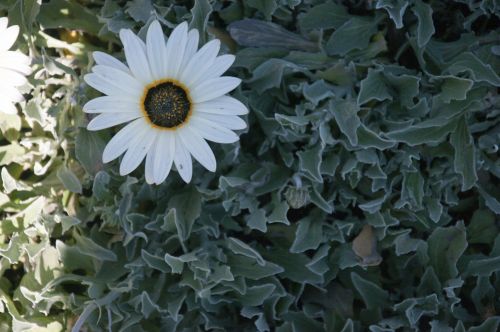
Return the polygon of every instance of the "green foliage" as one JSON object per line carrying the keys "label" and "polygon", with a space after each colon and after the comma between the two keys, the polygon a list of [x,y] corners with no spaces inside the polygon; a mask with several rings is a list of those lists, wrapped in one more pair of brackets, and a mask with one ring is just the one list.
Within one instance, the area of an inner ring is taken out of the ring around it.
{"label": "green foliage", "polygon": [[[27,102],[21,103],[18,115],[0,115],[0,330],[60,331],[82,328],[92,331],[397,331],[496,331],[500,323],[500,229],[499,88],[498,7],[495,1],[439,1],[403,0],[354,1],[278,0],[228,1],[74,0],[24,1],[9,0],[0,2],[0,16],[8,15],[11,23],[20,25],[22,33],[15,46],[34,55],[34,72],[24,90]],[[80,107],[97,94],[81,80],[92,65],[89,51],[100,50],[124,59],[117,32],[130,27],[144,37],[146,25],[158,18],[168,33],[178,22],[187,21],[202,32],[202,40],[220,38],[225,52],[236,54],[237,59],[229,74],[243,78],[243,84],[233,95],[249,106],[248,128],[235,145],[212,145],[218,162],[216,173],[210,173],[195,163],[192,184],[185,185],[175,172],[160,186],[147,186],[142,168],[126,177],[118,176],[118,163],[102,164],[101,154],[114,129],[96,133],[84,129],[89,120]]]}

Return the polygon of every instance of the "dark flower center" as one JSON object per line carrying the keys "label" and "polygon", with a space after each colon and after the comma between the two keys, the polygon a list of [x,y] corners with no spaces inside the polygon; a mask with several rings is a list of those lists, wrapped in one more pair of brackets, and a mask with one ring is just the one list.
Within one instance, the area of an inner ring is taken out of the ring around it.
{"label": "dark flower center", "polygon": [[188,94],[184,88],[172,82],[164,82],[153,86],[148,89],[143,101],[144,109],[151,123],[157,126],[165,128],[173,128],[178,126],[185,122],[189,115],[191,108],[191,103]]}

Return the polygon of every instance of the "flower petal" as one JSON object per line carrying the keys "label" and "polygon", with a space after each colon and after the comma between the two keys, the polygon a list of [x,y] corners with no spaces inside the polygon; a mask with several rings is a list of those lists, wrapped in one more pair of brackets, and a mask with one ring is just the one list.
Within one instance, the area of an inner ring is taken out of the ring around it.
{"label": "flower petal", "polygon": [[230,115],[244,115],[248,113],[248,110],[245,105],[238,100],[232,97],[228,96],[222,96],[205,102],[199,103],[194,105],[194,112],[200,112],[213,114]]}
{"label": "flower petal", "polygon": [[154,158],[156,157],[156,153],[155,152],[158,145],[158,134],[153,143],[146,156],[145,167],[145,179],[148,184],[154,184],[155,182],[154,175],[155,171],[154,166]]}
{"label": "flower petal", "polygon": [[109,162],[119,157],[122,153],[126,151],[133,137],[149,130],[151,128],[145,123],[144,119],[138,119],[128,124],[115,134],[105,147],[102,158],[104,163]]}
{"label": "flower petal", "polygon": [[224,127],[228,129],[235,130],[240,130],[244,129],[248,126],[245,121],[239,117],[234,115],[225,115],[213,114],[200,112],[192,116],[199,117],[203,119],[211,121]]}
{"label": "flower petal", "polygon": [[8,18],[6,17],[1,17],[0,20],[0,33],[7,28],[8,24]]}
{"label": "flower petal", "polygon": [[212,141],[218,143],[233,143],[239,140],[239,137],[234,132],[211,121],[207,120],[197,117],[192,117],[189,122],[189,125],[193,126],[194,128],[199,134],[201,136],[207,140]]}
{"label": "flower petal", "polygon": [[139,102],[135,101],[125,100],[123,98],[114,96],[102,96],[91,100],[86,103],[83,107],[83,111],[87,113],[116,113],[137,112],[141,112]]}
{"label": "flower petal", "polygon": [[31,69],[29,65],[31,61],[29,57],[19,52],[13,51],[7,51],[3,52],[0,52],[0,68],[9,69],[21,73],[25,75],[29,75],[31,73]]}
{"label": "flower petal", "polygon": [[153,80],[147,58],[145,49],[146,47],[143,41],[138,37],[129,29],[121,29],[120,32],[120,38],[124,46],[125,56],[129,67],[134,76],[140,81],[145,84],[149,84]]}
{"label": "flower petal", "polygon": [[237,87],[241,83],[241,79],[233,77],[219,77],[205,81],[204,81],[193,89],[190,93],[191,98],[193,99],[194,103],[199,103],[213,99],[221,96],[231,91]]}
{"label": "flower petal", "polygon": [[20,102],[24,100],[24,98],[22,94],[15,88],[14,87],[9,85],[5,82],[0,81],[0,98],[16,103],[16,102]]}
{"label": "flower petal", "polygon": [[187,183],[191,182],[192,176],[192,163],[191,159],[190,154],[181,141],[177,136],[175,139],[175,146],[174,161],[176,168],[180,175],[183,180]]}
{"label": "flower petal", "polygon": [[17,114],[17,109],[13,103],[7,100],[0,97],[0,113],[9,114]]}
{"label": "flower petal", "polygon": [[198,49],[199,39],[199,33],[197,29],[193,29],[189,31],[188,36],[188,40],[186,45],[186,49],[184,55],[180,69],[179,75],[184,69],[187,65],[191,59],[196,53]]}
{"label": "flower petal", "polygon": [[187,22],[183,22],[174,29],[169,38],[167,44],[166,49],[167,57],[166,70],[163,76],[170,78],[178,78],[179,69],[183,59],[186,47],[187,41],[188,27]]}
{"label": "flower petal", "polygon": [[145,135],[136,136],[130,144],[120,164],[119,172],[122,176],[130,173],[138,167],[143,160],[150,149],[157,136],[157,131],[153,130],[149,130],[151,131],[146,131]]}
{"label": "flower petal", "polygon": [[14,86],[21,86],[27,83],[27,80],[24,75],[21,74],[15,71],[8,69],[0,68],[0,77],[1,77],[3,81],[8,82],[9,85]]}
{"label": "flower petal", "polygon": [[202,77],[203,73],[207,71],[213,64],[213,62],[219,51],[220,45],[220,40],[212,40],[203,46],[190,60],[186,67],[182,69],[179,75],[179,80],[189,87],[194,87],[193,82],[199,81],[197,80]]}
{"label": "flower petal", "polygon": [[100,74],[95,73],[85,74],[84,79],[87,84],[91,86],[95,89],[107,95],[112,96],[120,97],[124,99],[132,101],[139,100],[141,96],[143,91],[135,89],[124,84],[123,85],[116,81],[111,78],[103,76]]}
{"label": "flower petal", "polygon": [[234,63],[235,57],[234,55],[227,54],[218,57],[214,60],[212,65],[202,74],[200,78],[192,83],[193,87],[197,85],[203,80],[208,80],[219,77],[230,68],[233,63]]}
{"label": "flower petal", "polygon": [[142,114],[138,112],[127,112],[123,113],[104,113],[100,114],[91,120],[87,126],[87,130],[95,131],[107,128],[121,124],[127,122],[134,120],[142,116]]}
{"label": "flower petal", "polygon": [[110,82],[116,82],[120,86],[124,88],[124,90],[136,93],[143,93],[144,89],[144,85],[134,77],[120,70],[113,67],[106,66],[100,65],[92,67],[92,71]]}
{"label": "flower petal", "polygon": [[183,144],[197,161],[208,170],[215,173],[216,167],[216,160],[213,152],[210,147],[202,137],[194,130],[188,126],[178,129],[178,136],[181,140]]}
{"label": "flower petal", "polygon": [[107,54],[103,52],[98,51],[94,51],[96,52],[93,52],[93,57],[95,61],[98,65],[101,65],[115,68],[124,72],[128,74],[132,74],[131,73],[128,67],[123,63],[114,57]]}
{"label": "flower petal", "polygon": [[16,40],[19,33],[19,26],[15,25],[6,29],[1,32],[0,45],[0,51],[6,51],[10,49],[12,47]]}
{"label": "flower petal", "polygon": [[158,135],[154,152],[150,149],[150,153],[153,152],[154,156],[151,161],[153,170],[153,183],[160,184],[166,179],[171,170],[175,152],[175,133],[168,131],[160,131]]}
{"label": "flower petal", "polygon": [[164,35],[161,26],[159,22],[155,20],[150,25],[148,29],[146,41],[146,45],[147,55],[149,61],[151,72],[153,79],[158,80],[163,78],[162,73],[166,72],[165,71],[165,67],[167,62],[167,57],[165,41]]}

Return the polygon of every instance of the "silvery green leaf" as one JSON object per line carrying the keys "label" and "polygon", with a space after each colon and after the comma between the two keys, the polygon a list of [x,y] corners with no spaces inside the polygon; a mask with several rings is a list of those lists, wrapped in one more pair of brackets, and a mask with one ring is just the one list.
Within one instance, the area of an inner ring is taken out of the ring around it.
{"label": "silvery green leaf", "polygon": [[430,263],[433,267],[438,277],[443,281],[456,277],[459,272],[456,265],[459,259],[462,255],[467,246],[466,231],[463,222],[459,222],[456,226],[442,227],[436,228],[430,236],[428,240],[428,252],[430,259]]}
{"label": "silvery green leaf", "polygon": [[127,7],[125,11],[127,13],[136,21],[146,23],[151,15],[155,12],[153,5],[151,0],[132,0],[127,2]]}
{"label": "silvery green leaf", "polygon": [[299,158],[299,162],[300,164],[299,168],[304,172],[305,176],[309,177],[313,181],[320,183],[323,183],[323,181],[320,170],[322,161],[322,156],[323,146],[320,144],[316,144],[316,146],[310,149],[303,151],[299,151],[297,154]]}
{"label": "silvery green leaf", "polygon": [[297,227],[295,235],[295,240],[290,248],[290,252],[295,253],[300,253],[310,249],[317,249],[323,240],[323,236],[322,223],[319,215],[313,216],[300,220]]}
{"label": "silvery green leaf", "polygon": [[175,209],[175,223],[179,237],[183,241],[189,238],[195,220],[200,216],[201,210],[201,196],[197,190],[194,187],[190,186],[182,192],[170,198],[168,203],[169,209]]}
{"label": "silvery green leaf", "polygon": [[[96,15],[93,12],[77,2],[73,1],[55,0],[51,0],[50,2],[42,4],[37,19],[46,29],[50,29],[62,27],[73,30],[80,29],[97,36],[100,26],[100,25]],[[65,15],[61,15],[61,13],[66,13]]]}
{"label": "silvery green leaf", "polygon": [[254,8],[260,11],[265,16],[267,20],[270,20],[272,15],[278,7],[277,2],[277,0],[247,0],[246,5],[252,8]]}
{"label": "silvery green leaf", "polygon": [[386,133],[386,136],[396,141],[403,142],[411,146],[427,143],[438,143],[444,140],[447,135],[455,129],[457,125],[457,121],[453,120],[447,122],[443,121],[445,123],[438,123],[432,120],[428,120],[406,128],[392,132]]}
{"label": "silvery green leaf", "polygon": [[395,141],[386,139],[381,137],[376,133],[365,126],[361,124],[357,131],[358,141],[358,145],[365,148],[375,148],[379,150],[384,150],[393,147],[396,143]]}
{"label": "silvery green leaf", "polygon": [[11,143],[11,144],[0,146],[0,166],[2,166],[10,164],[10,163],[19,161],[21,156],[24,154],[25,150],[22,146],[17,143]]}
{"label": "silvery green leaf", "polygon": [[167,264],[167,263],[164,258],[150,253],[143,249],[141,252],[141,256],[142,258],[148,266],[152,268],[160,271],[166,273],[171,272],[170,264]]}
{"label": "silvery green leaf", "polygon": [[201,36],[201,40],[205,42],[205,37],[203,32],[206,32],[209,17],[212,12],[212,6],[208,0],[196,0],[193,7],[191,11],[192,17],[190,24],[190,28],[194,28],[198,29],[198,31],[202,32]]}
{"label": "silvery green leaf", "polygon": [[403,301],[399,303],[394,306],[394,310],[399,311],[404,313],[410,324],[410,326],[414,326],[418,322],[420,318],[424,315],[434,316],[438,314],[439,301],[436,294],[432,294],[427,296],[418,298],[410,298]]}
{"label": "silvery green leaf", "polygon": [[357,114],[359,112],[359,108],[356,103],[352,101],[348,101],[340,100],[342,101],[331,102],[330,106],[331,112],[332,112],[341,132],[346,135],[352,145],[356,146],[358,143],[357,131],[361,123],[361,122]]}
{"label": "silvery green leaf", "polygon": [[289,31],[278,25],[270,22],[267,22],[254,19],[246,19],[234,22],[229,25],[229,31],[233,39],[240,45],[250,47],[271,47],[288,49],[293,50],[314,51],[318,50],[317,44]]}
{"label": "silvery green leaf", "polygon": [[353,17],[337,29],[330,37],[325,47],[328,54],[333,55],[339,55],[343,56],[352,50],[358,49],[362,49],[368,46],[371,36],[377,32],[376,26],[377,28],[376,20],[364,17]]}
{"label": "silvery green leaf", "polygon": [[75,174],[66,166],[62,165],[57,172],[57,176],[67,190],[72,191],[70,192],[81,194],[82,192],[82,186],[79,180]]}
{"label": "silvery green leaf", "polygon": [[495,224],[495,215],[491,211],[487,210],[476,210],[473,215],[470,223],[468,229],[468,243],[479,243],[490,244],[494,241],[497,234],[497,227]]}
{"label": "silvery green leaf", "polygon": [[464,117],[459,120],[455,130],[451,133],[450,141],[455,150],[454,170],[461,175],[462,183],[462,191],[465,191],[474,186],[478,179],[478,176],[476,172],[476,153],[475,146]]}
{"label": "silvery green leaf", "polygon": [[334,3],[328,3],[321,3],[317,5],[312,7],[305,13],[299,16],[299,23],[302,29],[328,29],[333,28],[337,29],[347,21],[350,17],[345,7],[341,5]]}
{"label": "silvery green leaf", "polygon": [[270,59],[258,66],[253,72],[253,76],[248,82],[251,86],[255,88],[257,92],[261,93],[272,88],[278,88],[283,82],[283,76],[286,70],[297,71],[301,69],[294,64],[280,59]]}
{"label": "silvery green leaf", "polygon": [[384,76],[380,70],[370,70],[366,78],[361,81],[361,85],[359,94],[357,99],[358,105],[362,105],[372,100],[382,101],[387,100],[392,100],[393,98],[384,82]]}
{"label": "silvery green leaf", "polygon": [[419,92],[420,82],[420,78],[412,75],[408,75],[404,74],[399,76],[394,75],[388,72],[385,76],[392,86],[399,94],[399,100],[402,105],[410,108],[414,106],[414,98],[418,97]]}
{"label": "silvery green leaf", "polygon": [[76,157],[81,164],[84,168],[89,174],[95,174],[103,168],[102,155],[105,146],[107,141],[106,136],[100,133],[90,132],[82,128],[78,133],[75,143],[75,151]]}
{"label": "silvery green leaf", "polygon": [[317,274],[306,267],[310,260],[304,254],[295,254],[281,249],[279,250],[275,250],[269,251],[263,255],[267,260],[276,264],[284,269],[282,276],[287,279],[300,283],[308,283],[313,284],[322,282],[323,276]]}
{"label": "silvery green leaf", "polygon": [[363,278],[353,271],[350,275],[351,280],[355,288],[360,295],[368,310],[369,309],[381,308],[385,307],[388,300],[389,294],[374,283]]}
{"label": "silvery green leaf", "polygon": [[266,261],[264,266],[259,265],[255,259],[244,256],[238,255],[228,255],[228,264],[232,272],[235,276],[239,276],[251,279],[252,280],[257,280],[280,273],[284,271],[282,267],[276,264]]}
{"label": "silvery green leaf", "polygon": [[490,257],[482,259],[472,259],[467,266],[465,273],[468,275],[481,276],[490,277],[494,273],[499,271],[500,267],[500,257]]}
{"label": "silvery green leaf", "polygon": [[90,256],[97,260],[104,261],[115,261],[118,259],[116,254],[112,251],[103,247],[95,242],[91,239],[83,236],[78,235],[74,235],[75,239],[77,243],[74,248],[79,252],[84,255]]}
{"label": "silvery green leaf", "polygon": [[451,63],[447,70],[450,74],[457,76],[459,73],[466,72],[469,74],[472,79],[478,82],[486,82],[499,88],[500,84],[500,78],[493,68],[488,64],[483,63],[477,56],[470,52],[465,52],[455,58]]}
{"label": "silvery green leaf", "polygon": [[3,114],[0,118],[0,131],[3,136],[8,140],[12,142],[13,141],[17,140],[21,126],[21,118],[16,114]]}
{"label": "silvery green leaf", "polygon": [[313,186],[309,196],[312,203],[328,214],[332,213],[334,209],[332,204],[323,197],[322,196],[316,187]]}
{"label": "silvery green leaf", "polygon": [[441,86],[441,97],[444,102],[448,103],[452,100],[466,100],[467,92],[471,89],[473,85],[473,81],[468,79],[452,76],[445,76],[443,77],[438,77],[443,79],[443,82]]}
{"label": "silvery green leaf", "polygon": [[428,4],[420,0],[416,0],[414,5],[412,9],[413,12],[418,19],[417,36],[417,42],[419,47],[424,47],[428,43],[430,39],[435,33],[435,29],[432,15],[433,15],[432,7]]}
{"label": "silvery green leaf", "polygon": [[229,239],[228,237],[228,248],[236,254],[244,255],[245,256],[252,258],[254,258],[260,266],[264,266],[265,262],[261,255],[255,250],[243,242],[235,238],[230,237]]}
{"label": "silvery green leaf", "polygon": [[403,17],[407,8],[409,4],[407,0],[378,0],[376,4],[376,8],[379,9],[383,8],[387,11],[390,17],[394,22],[397,29],[401,29],[403,26]]}
{"label": "silvery green leaf", "polygon": [[236,295],[244,306],[258,306],[262,304],[273,292],[277,287],[273,284],[264,284],[262,285],[258,285],[247,288],[245,294]]}
{"label": "silvery green leaf", "polygon": [[485,332],[498,330],[498,328],[500,325],[500,317],[496,316],[492,316],[494,317],[489,317],[483,322],[479,325],[471,327],[468,331],[469,332]]}

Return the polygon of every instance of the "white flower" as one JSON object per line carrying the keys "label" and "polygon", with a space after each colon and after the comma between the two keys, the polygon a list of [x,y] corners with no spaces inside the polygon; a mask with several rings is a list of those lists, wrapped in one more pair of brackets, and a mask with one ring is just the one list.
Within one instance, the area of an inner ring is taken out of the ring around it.
{"label": "white flower", "polygon": [[217,56],[220,46],[220,40],[212,40],[198,50],[199,32],[195,29],[188,31],[187,22],[182,23],[175,28],[166,43],[160,24],[155,20],[149,27],[145,43],[130,30],[121,30],[120,34],[128,67],[113,57],[101,52],[93,53],[97,65],[84,78],[89,85],[107,95],[89,101],[83,108],[86,113],[102,113],[88,123],[88,130],[98,130],[129,122],[108,143],[103,153],[103,162],[110,162],[125,153],[120,165],[120,174],[125,175],[136,169],[145,157],[145,178],[148,183],[160,184],[167,178],[173,163],[184,182],[190,182],[192,175],[192,165],[191,156],[212,173],[216,168],[216,159],[206,140],[219,143],[234,143],[240,138],[232,131],[246,128],[246,123],[239,116],[249,112],[240,101],[224,95],[236,88],[241,82],[239,78],[221,76],[234,62],[235,57],[231,55]]}
{"label": "white flower", "polygon": [[19,27],[15,25],[8,27],[8,17],[1,17],[0,20],[0,113],[12,114],[16,114],[17,110],[14,104],[24,100],[23,95],[18,91],[17,87],[24,85],[27,81],[25,76],[31,74],[30,62],[30,58],[23,54],[17,51],[9,51],[15,42],[19,33]]}

